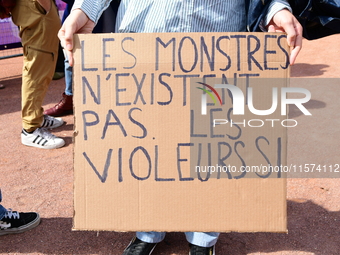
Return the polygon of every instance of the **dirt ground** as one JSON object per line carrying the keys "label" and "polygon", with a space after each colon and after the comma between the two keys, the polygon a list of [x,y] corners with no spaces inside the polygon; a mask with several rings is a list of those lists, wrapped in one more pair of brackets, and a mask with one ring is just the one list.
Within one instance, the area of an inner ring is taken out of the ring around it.
{"label": "dirt ground", "polygon": [[[25,211],[38,211],[43,221],[36,229],[20,234],[0,237],[0,254],[110,254],[119,255],[135,233],[95,232],[71,231],[72,226],[73,204],[72,136],[73,130],[73,116],[64,117],[66,124],[52,132],[66,140],[65,147],[55,150],[44,150],[22,146],[20,139],[21,126],[20,111],[22,57],[0,60],[0,82],[7,87],[0,90],[0,185],[3,195],[3,205],[14,210]],[[283,255],[340,255],[340,183],[338,178],[297,178],[288,180],[287,192],[288,206],[288,234],[276,233],[222,233],[216,247],[217,254],[226,255],[260,254]],[[338,147],[340,134],[339,101],[340,91],[339,87],[333,87],[332,91],[327,90],[327,86],[315,86],[312,93],[313,98],[307,106],[314,116],[318,116],[319,121],[313,122],[304,120],[303,116],[294,115],[290,117],[301,121],[302,126],[289,132],[288,155],[288,163],[299,164],[339,164],[340,160]],[[291,77],[328,78],[340,78],[340,34],[315,41],[304,41],[303,49],[291,73]],[[188,253],[188,247],[183,233],[169,233],[164,241],[155,248],[154,254],[164,254],[180,255]],[[64,78],[51,83],[44,105],[47,109],[60,100],[64,87]],[[101,208],[97,208],[99,217],[101,217]]]}

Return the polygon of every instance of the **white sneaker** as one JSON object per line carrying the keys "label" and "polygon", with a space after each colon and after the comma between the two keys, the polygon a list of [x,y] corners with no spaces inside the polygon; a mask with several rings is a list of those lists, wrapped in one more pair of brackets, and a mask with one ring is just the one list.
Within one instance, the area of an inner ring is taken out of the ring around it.
{"label": "white sneaker", "polygon": [[30,146],[38,148],[47,149],[54,149],[59,148],[65,145],[65,141],[64,140],[60,138],[55,136],[47,131],[46,129],[42,128],[37,128],[33,133],[29,133],[23,129],[21,133],[21,138],[22,144],[27,145],[25,146]]}
{"label": "white sneaker", "polygon": [[62,125],[63,125],[64,122],[62,118],[55,118],[51,116],[47,115],[44,115],[44,117],[43,121],[41,125],[41,128],[46,128],[51,129],[59,127]]}

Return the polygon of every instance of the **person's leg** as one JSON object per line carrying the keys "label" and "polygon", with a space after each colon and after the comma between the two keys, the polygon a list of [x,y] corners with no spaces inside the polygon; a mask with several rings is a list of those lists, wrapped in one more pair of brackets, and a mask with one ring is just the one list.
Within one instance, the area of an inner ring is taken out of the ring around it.
{"label": "person's leg", "polygon": [[4,208],[0,203],[0,222],[1,220],[5,215],[7,211],[6,208]]}
{"label": "person's leg", "polygon": [[217,241],[220,233],[216,232],[187,232],[185,233],[187,241],[192,244],[203,247],[210,247],[216,244]]}
{"label": "person's leg", "polygon": [[142,241],[149,243],[158,243],[162,241],[165,237],[165,232],[136,232],[136,237]]}
{"label": "person's leg", "polygon": [[42,104],[46,93],[54,72],[57,58],[59,40],[57,36],[58,31],[61,25],[56,6],[53,0],[50,0],[50,5],[48,13],[36,0],[17,0],[15,8],[12,11],[12,20],[20,28],[20,36],[22,41],[24,56],[24,62],[22,78],[22,123],[23,129],[21,135],[21,140],[24,145],[40,148],[51,149],[62,147],[65,143],[63,139],[56,137],[43,128],[55,128],[61,126],[63,123],[62,119],[56,119],[52,117],[43,115],[43,111]]}
{"label": "person's leg", "polygon": [[33,0],[18,0],[16,6],[13,10],[12,15],[13,22],[20,27],[20,36],[22,40],[24,55],[23,80],[22,87],[22,111],[23,127],[26,131],[31,132],[40,127],[43,121],[43,111],[42,104],[48,87],[52,79],[54,72],[58,54],[58,47],[59,41],[57,35],[60,25],[60,21],[56,7],[53,1],[51,0],[51,9],[47,14],[37,1]]}
{"label": "person's leg", "polygon": [[67,96],[71,96],[73,95],[72,80],[73,71],[73,67],[69,65],[69,63],[68,59],[65,59],[64,65],[65,67],[65,93]]}
{"label": "person's leg", "polygon": [[[6,208],[5,208],[0,204],[0,220],[4,217],[6,212],[7,212]],[[1,204],[2,198],[1,189],[0,191],[0,202]]]}

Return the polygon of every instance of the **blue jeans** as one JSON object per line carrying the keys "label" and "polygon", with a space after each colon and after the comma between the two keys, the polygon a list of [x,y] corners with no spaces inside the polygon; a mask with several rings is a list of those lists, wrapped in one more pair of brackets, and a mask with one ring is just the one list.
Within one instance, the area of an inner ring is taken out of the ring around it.
{"label": "blue jeans", "polygon": [[72,81],[73,67],[69,65],[69,63],[68,59],[65,59],[65,85],[66,85],[65,89],[65,93],[68,97],[69,96],[73,95]]}
{"label": "blue jeans", "polygon": [[[0,204],[0,221],[2,219],[7,211],[4,207]],[[1,189],[0,192],[0,202],[2,201]]]}
{"label": "blue jeans", "polygon": [[[200,246],[205,247],[210,247],[216,244],[219,234],[220,233],[214,232],[185,232],[186,238],[189,243]],[[164,238],[166,233],[164,232],[137,232],[136,234],[137,238],[145,242],[152,243],[156,243],[161,242]]]}
{"label": "blue jeans", "polygon": [[[69,64],[69,62],[66,56],[65,57],[64,64],[65,82],[66,87],[65,88],[65,94],[69,96],[73,95],[72,80],[73,69]],[[67,4],[67,5],[62,18],[62,22],[63,24],[65,20],[71,11],[74,1],[68,0],[70,1],[63,1],[68,3]]]}

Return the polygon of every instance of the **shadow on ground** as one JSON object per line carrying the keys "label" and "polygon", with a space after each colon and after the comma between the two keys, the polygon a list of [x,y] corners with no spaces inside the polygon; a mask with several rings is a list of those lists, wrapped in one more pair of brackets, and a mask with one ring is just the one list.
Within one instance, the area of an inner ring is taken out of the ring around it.
{"label": "shadow on ground", "polygon": [[[294,202],[296,201],[288,201],[288,234],[284,233],[225,233],[220,236],[216,249],[216,254],[227,255],[240,255],[261,252],[265,253],[281,251],[286,251],[288,255],[290,251],[298,251],[309,252],[316,255],[334,255],[339,254],[340,246],[340,212],[334,212],[328,211],[321,207],[310,201]],[[112,254],[116,255],[117,251],[121,253],[134,235],[134,233],[100,232],[90,231],[71,231],[72,223],[72,218],[43,218],[40,226],[33,230],[21,234],[4,236],[0,237],[0,253],[19,253],[28,254],[32,253],[55,254]],[[164,241],[159,244],[154,251],[154,254],[187,254],[188,250],[187,242],[183,233],[169,233],[166,237]],[[16,244],[22,242],[28,245],[18,247]],[[98,210],[98,217],[100,217],[100,210]],[[78,246],[73,246],[76,242]]]}
{"label": "shadow on ground", "polygon": [[[0,100],[1,104],[0,111],[0,115],[12,113],[21,111],[21,82],[22,80],[20,75],[9,77],[3,80],[1,80],[1,84],[5,85],[5,88],[0,90]],[[48,104],[52,106],[57,103],[63,97],[61,96],[65,88],[65,84],[64,79],[59,79],[61,80],[56,80],[51,82],[48,89],[46,96],[44,100],[44,105]]]}
{"label": "shadow on ground", "polygon": [[296,63],[298,64],[294,64],[291,69],[291,77],[308,77],[321,76],[325,73],[327,72],[327,68],[331,66],[324,64],[318,64],[300,63]]}
{"label": "shadow on ground", "polygon": [[[326,107],[326,103],[318,100],[314,100],[312,99],[306,103],[303,104],[304,107],[309,110],[314,109],[321,109]],[[291,118],[296,118],[302,115],[303,115],[302,111],[295,106],[297,105],[293,105],[292,104],[288,105],[289,109],[288,114],[288,118],[293,119]]]}

